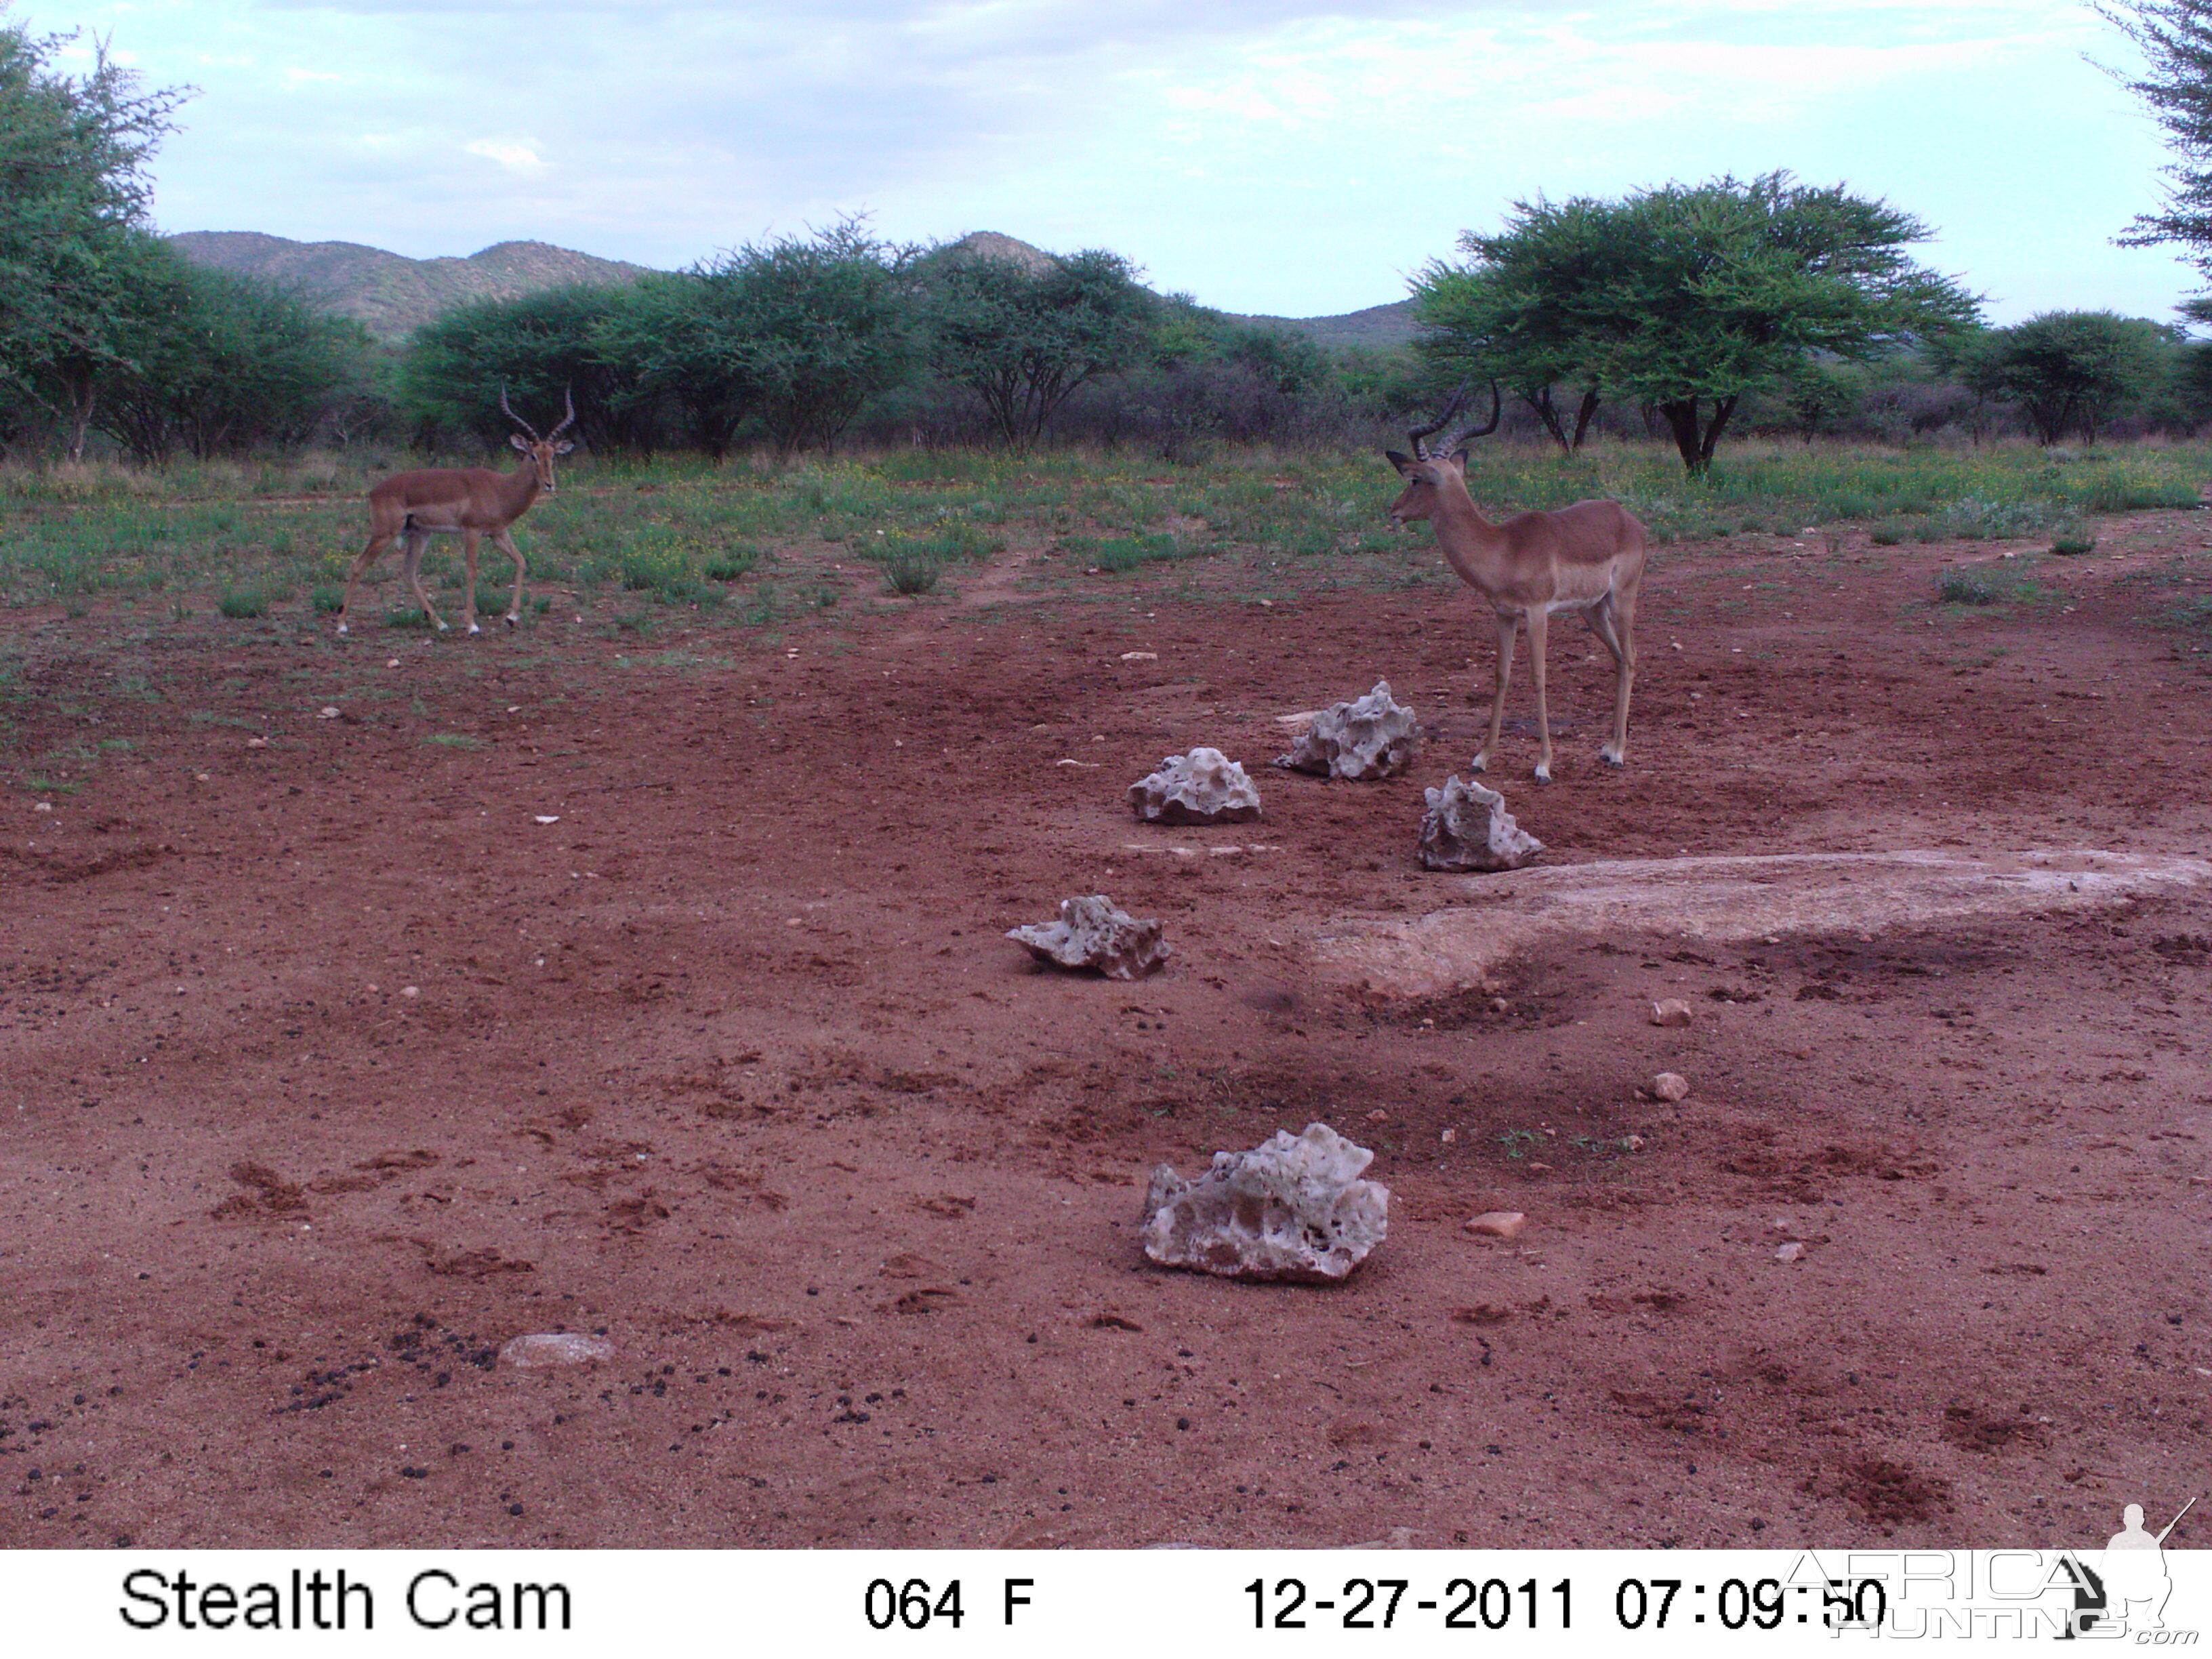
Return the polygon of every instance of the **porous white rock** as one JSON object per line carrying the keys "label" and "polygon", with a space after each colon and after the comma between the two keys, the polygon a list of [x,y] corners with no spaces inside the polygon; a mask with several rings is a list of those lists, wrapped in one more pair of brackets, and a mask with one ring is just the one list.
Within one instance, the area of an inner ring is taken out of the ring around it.
{"label": "porous white rock", "polygon": [[1650,1094],[1662,1102],[1676,1103],[1686,1098],[1690,1092],[1690,1084],[1682,1075],[1668,1072],[1663,1072],[1656,1075],[1650,1086]]}
{"label": "porous white rock", "polygon": [[1543,851],[1543,844],[1521,829],[1505,808],[1503,794],[1473,781],[1464,781],[1455,775],[1440,788],[1425,789],[1426,809],[1421,825],[1417,856],[1427,869],[1455,872],[1498,872],[1518,869]]}
{"label": "porous white rock", "polygon": [[1128,799],[1138,819],[1167,824],[1199,824],[1257,820],[1261,815],[1261,796],[1244,768],[1217,749],[1201,746],[1164,759],[1159,769],[1129,787]]}
{"label": "porous white rock", "polygon": [[1688,1003],[1682,999],[1668,999],[1652,1003],[1650,1021],[1652,1025],[1668,1027],[1688,1027],[1692,1022],[1692,1012]]}
{"label": "porous white rock", "polygon": [[1094,969],[1107,977],[1131,981],[1146,976],[1164,963],[1171,951],[1161,936],[1163,924],[1158,920],[1139,921],[1122,911],[1104,895],[1094,895],[1062,900],[1058,921],[1012,928],[1006,935],[1030,951],[1038,958],[1067,969]]}
{"label": "porous white rock", "polygon": [[517,1336],[501,1346],[497,1357],[500,1363],[523,1368],[574,1364],[612,1359],[616,1352],[615,1344],[605,1338],[574,1333],[544,1333]]}
{"label": "porous white rock", "polygon": [[1382,778],[1402,770],[1417,752],[1422,731],[1413,711],[1394,701],[1388,680],[1379,681],[1369,694],[1353,702],[1336,703],[1316,714],[1289,752],[1276,758],[1275,765],[1327,776],[1351,780]]}
{"label": "porous white rock", "polygon": [[1252,1152],[1216,1153],[1209,1171],[1188,1182],[1167,1164],[1156,1169],[1148,1191],[1141,1237],[1145,1253],[1153,1262],[1234,1278],[1330,1283],[1345,1279],[1386,1236],[1389,1192],[1377,1182],[1359,1178],[1374,1153],[1316,1122],[1296,1137],[1284,1130]]}

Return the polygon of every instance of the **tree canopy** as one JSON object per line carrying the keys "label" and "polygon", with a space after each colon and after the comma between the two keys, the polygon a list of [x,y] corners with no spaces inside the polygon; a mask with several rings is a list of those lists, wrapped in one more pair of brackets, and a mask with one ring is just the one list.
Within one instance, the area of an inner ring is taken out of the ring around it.
{"label": "tree canopy", "polygon": [[957,246],[931,254],[921,268],[932,367],[939,374],[980,396],[1004,441],[1020,449],[1034,445],[1054,414],[1076,390],[1096,377],[1133,366],[1145,357],[1159,318],[1159,301],[1136,280],[1134,266],[1119,255],[1096,249],[1054,258],[1036,268],[1016,259],[973,253]]}
{"label": "tree canopy", "polygon": [[66,411],[78,451],[90,422],[98,375],[125,361],[114,326],[129,267],[139,259],[151,186],[143,168],[189,89],[141,93],[134,74],[110,61],[104,42],[96,42],[92,69],[74,78],[54,66],[71,35],[34,37],[22,26],[0,26],[0,399]]}
{"label": "tree canopy", "polygon": [[[2138,216],[2118,240],[2128,246],[2179,242],[2191,250],[2190,257],[2202,272],[2212,276],[2212,6],[2204,0],[2129,0],[2125,4],[2096,6],[2099,14],[2123,31],[2144,54],[2147,71],[2137,79],[2118,78],[2154,112],[2182,161],[2166,170],[2170,181],[2167,203],[2162,211]],[[2212,301],[2199,298],[2185,308],[2199,321],[2212,320]]]}
{"label": "tree canopy", "polygon": [[1650,404],[1665,419],[1687,471],[1702,474],[1744,395],[1782,384],[1809,354],[1856,360],[1972,322],[1978,302],[1953,281],[1915,264],[1902,250],[1929,234],[1918,219],[1838,186],[1802,186],[1781,171],[1744,182],[1728,176],[1698,186],[1673,184],[1620,200],[1516,203],[1514,219],[1497,236],[1462,235],[1463,265],[1432,264],[1413,288],[1429,355],[1510,383],[1543,414],[1553,384],[1573,386],[1591,409],[1597,392]]}
{"label": "tree canopy", "polygon": [[1971,390],[1994,401],[2016,404],[2027,416],[2039,443],[2047,446],[2075,431],[2092,445],[2109,421],[2145,404],[2168,387],[2175,374],[2179,331],[2154,322],[2101,312],[2046,312],[2017,325],[1963,336],[1945,353],[1945,362]]}

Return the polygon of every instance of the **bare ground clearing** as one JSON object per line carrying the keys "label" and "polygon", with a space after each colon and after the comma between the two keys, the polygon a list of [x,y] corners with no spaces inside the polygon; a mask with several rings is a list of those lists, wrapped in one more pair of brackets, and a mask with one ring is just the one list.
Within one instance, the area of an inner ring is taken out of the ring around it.
{"label": "bare ground clearing", "polygon": [[[367,623],[342,646],[303,623],[16,615],[5,742],[15,776],[75,752],[75,793],[10,791],[1,822],[0,1546],[1216,1546],[2094,1543],[2128,1500],[2170,1515],[2209,1455],[2212,893],[2198,884],[1936,915],[1794,913],[1771,929],[1539,930],[1413,995],[1358,990],[1328,949],[1504,902],[1412,860],[1422,793],[1472,751],[1488,683],[1487,623],[1456,586],[1260,590],[1224,560],[1160,578],[1046,581],[1017,550],[957,596],[812,611],[769,638],[734,628],[608,639],[560,607],[519,635],[437,641]],[[1628,771],[1596,763],[1610,666],[1579,629],[1554,633],[1559,782],[1538,791],[1525,718],[1492,779],[1557,866],[1833,852],[2204,858],[2212,844],[2212,657],[2166,614],[2206,574],[2197,519],[2150,513],[2106,525],[2106,556],[2041,567],[2059,598],[1977,610],[1932,605],[1936,568],[2000,550],[1742,542],[1656,550]],[[1366,1143],[1396,1198],[1389,1243],[1344,1288],[1246,1287],[1150,1270],[1132,1242],[1146,1176],[1321,1118]],[[1433,735],[1414,775],[1358,787],[1272,772],[1278,714],[1362,692],[1387,676]],[[1135,987],[1042,972],[1001,933],[1091,890],[1167,921],[1172,968]],[[1267,817],[1229,830],[1139,829],[1121,793],[1163,756],[1204,743],[1255,769]],[[614,1362],[537,1371],[489,1363],[512,1335],[603,1330]],[[1461,1231],[1490,1208],[1531,1217],[1513,1245]],[[1692,1080],[1678,1105],[1638,1097],[1661,1069]],[[1694,1005],[1686,1030],[1646,1023],[1661,996]]]}

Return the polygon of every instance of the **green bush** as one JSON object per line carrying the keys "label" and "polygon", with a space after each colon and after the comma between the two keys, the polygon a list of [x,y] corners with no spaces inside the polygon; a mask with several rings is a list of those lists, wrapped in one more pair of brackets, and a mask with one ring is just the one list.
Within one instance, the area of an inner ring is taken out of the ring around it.
{"label": "green bush", "polygon": [[1938,581],[1938,598],[1944,603],[1983,606],[1996,604],[2004,596],[1983,572],[1977,569],[1953,568],[1941,573]]}
{"label": "green bush", "polygon": [[264,618],[269,614],[270,602],[265,593],[255,589],[239,589],[227,592],[219,598],[218,609],[222,616],[234,619]]}
{"label": "green bush", "polygon": [[944,569],[943,562],[926,552],[916,550],[896,552],[882,559],[881,565],[884,585],[888,592],[910,596],[932,592],[938,585]]}

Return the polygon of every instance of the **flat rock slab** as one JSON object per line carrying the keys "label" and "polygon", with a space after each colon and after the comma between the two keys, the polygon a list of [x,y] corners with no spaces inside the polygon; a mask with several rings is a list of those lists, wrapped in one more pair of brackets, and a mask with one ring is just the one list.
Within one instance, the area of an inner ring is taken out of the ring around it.
{"label": "flat rock slab", "polygon": [[1382,995],[1425,998],[1474,987],[1498,964],[1554,937],[1612,937],[1639,932],[1724,941],[1788,934],[1869,933],[1964,918],[2102,908],[2135,899],[2212,888],[2212,861],[2094,849],[2065,849],[1973,855],[1950,850],[1623,860],[1523,870],[1466,882],[1468,896],[1480,901],[1404,922],[1361,921],[1339,927],[1316,940],[1314,956],[1323,976]]}

